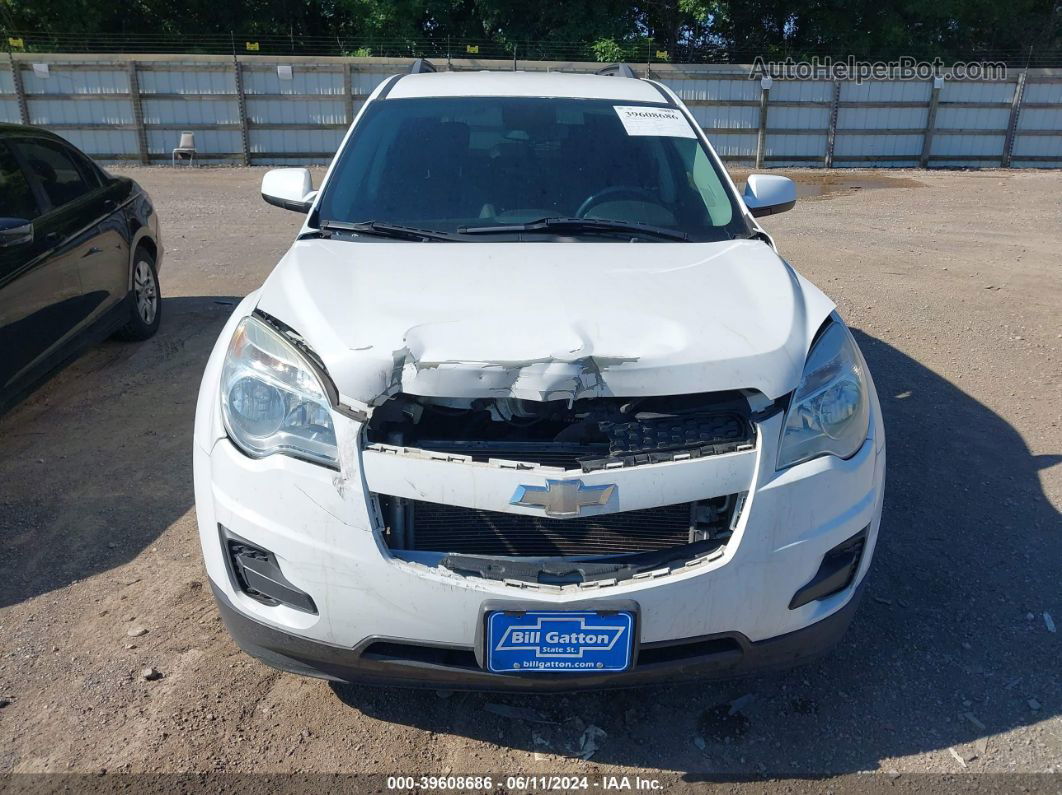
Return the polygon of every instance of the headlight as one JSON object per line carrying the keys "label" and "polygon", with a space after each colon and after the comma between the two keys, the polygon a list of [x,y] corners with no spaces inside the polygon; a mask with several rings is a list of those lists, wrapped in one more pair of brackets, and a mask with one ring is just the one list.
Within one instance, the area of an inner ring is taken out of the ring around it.
{"label": "headlight", "polygon": [[330,466],[338,466],[338,451],[328,398],[316,374],[300,353],[277,333],[262,323],[248,316],[238,325],[227,352],[221,379],[221,401],[224,424],[229,437],[248,455],[258,458],[280,453]]}
{"label": "headlight", "polygon": [[794,394],[785,419],[777,464],[780,469],[827,454],[847,459],[857,452],[866,438],[869,421],[868,387],[862,359],[850,332],[840,323],[833,323],[818,339],[808,355],[800,384]]}

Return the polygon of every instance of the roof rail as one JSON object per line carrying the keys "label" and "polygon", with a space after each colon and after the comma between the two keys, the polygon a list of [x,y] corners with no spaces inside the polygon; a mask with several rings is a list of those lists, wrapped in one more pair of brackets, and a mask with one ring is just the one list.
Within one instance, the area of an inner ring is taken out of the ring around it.
{"label": "roof rail", "polygon": [[409,74],[428,73],[433,73],[437,71],[433,64],[423,58],[418,58],[413,61],[409,70]]}
{"label": "roof rail", "polygon": [[603,68],[597,71],[596,74],[606,76],[617,76],[631,78],[637,78],[632,69],[625,63],[616,63]]}

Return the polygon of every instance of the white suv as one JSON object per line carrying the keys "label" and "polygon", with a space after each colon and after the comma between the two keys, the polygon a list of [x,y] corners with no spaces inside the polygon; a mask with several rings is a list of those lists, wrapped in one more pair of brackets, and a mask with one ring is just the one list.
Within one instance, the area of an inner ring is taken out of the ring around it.
{"label": "white suv", "polygon": [[316,193],[304,168],[270,171],[262,181],[265,200],[308,214],[298,238],[260,289],[242,300],[207,363],[197,410],[194,449],[196,504],[205,564],[227,628],[245,651],[281,669],[335,680],[497,690],[588,688],[737,674],[807,661],[837,642],[854,614],[874,547],[882,509],[886,445],[878,402],[863,356],[830,300],[785,262],[754,218],[793,206],[796,188],[782,176],[752,176],[742,198],[689,111],[667,87],[628,75],[505,73],[415,73],[386,79],[364,105]]}

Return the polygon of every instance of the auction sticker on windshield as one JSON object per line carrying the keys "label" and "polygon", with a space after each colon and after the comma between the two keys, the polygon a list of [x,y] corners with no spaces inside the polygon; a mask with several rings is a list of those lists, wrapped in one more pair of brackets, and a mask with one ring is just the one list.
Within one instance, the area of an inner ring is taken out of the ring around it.
{"label": "auction sticker on windshield", "polygon": [[604,672],[624,671],[630,667],[633,647],[634,621],[632,612],[552,611],[500,612],[487,614],[486,661],[488,670],[495,673],[512,672]]}
{"label": "auction sticker on windshield", "polygon": [[613,106],[629,136],[657,136],[695,138],[696,134],[686,119],[677,109],[640,106]]}

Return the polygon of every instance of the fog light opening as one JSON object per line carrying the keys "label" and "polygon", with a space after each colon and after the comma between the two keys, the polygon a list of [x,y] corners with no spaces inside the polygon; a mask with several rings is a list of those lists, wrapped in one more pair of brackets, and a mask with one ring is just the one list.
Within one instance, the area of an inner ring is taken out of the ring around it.
{"label": "fog light opening", "polygon": [[261,603],[270,606],[284,605],[303,612],[317,614],[317,608],[311,596],[295,586],[285,578],[274,554],[235,535],[219,524],[219,530],[226,563],[234,586],[243,593]]}
{"label": "fog light opening", "polygon": [[795,593],[789,605],[789,609],[795,609],[811,602],[823,599],[847,589],[852,583],[859,568],[865,547],[869,526],[827,551],[818,570],[812,580]]}

